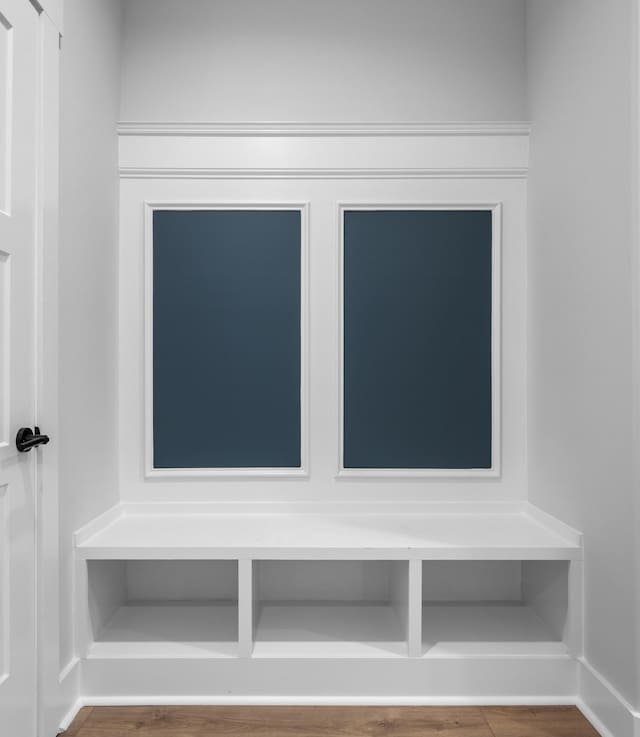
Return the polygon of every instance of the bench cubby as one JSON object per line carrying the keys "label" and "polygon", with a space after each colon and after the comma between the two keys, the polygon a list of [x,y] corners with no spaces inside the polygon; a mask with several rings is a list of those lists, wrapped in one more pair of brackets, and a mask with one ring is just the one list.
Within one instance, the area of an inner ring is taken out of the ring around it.
{"label": "bench cubby", "polygon": [[382,561],[260,560],[253,563],[254,621],[253,657],[384,657],[407,655],[407,617],[409,578],[407,561]]}
{"label": "bench cubby", "polygon": [[142,656],[153,653],[169,656],[202,657],[236,656],[237,652],[238,630],[238,567],[236,561],[168,560],[100,560],[87,562],[87,585],[89,612],[90,655],[95,657]]}
{"label": "bench cubby", "polygon": [[502,561],[442,561],[422,562],[422,630],[423,652],[428,657],[493,654],[567,654],[568,631],[569,561],[506,560]]}

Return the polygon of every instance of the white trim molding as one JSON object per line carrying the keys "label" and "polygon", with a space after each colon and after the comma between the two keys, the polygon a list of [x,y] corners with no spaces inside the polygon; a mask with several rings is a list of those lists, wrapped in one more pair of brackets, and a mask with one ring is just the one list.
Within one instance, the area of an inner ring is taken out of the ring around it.
{"label": "white trim molding", "polygon": [[[264,706],[388,706],[409,707],[414,706],[437,707],[492,706],[575,706],[575,698],[560,696],[508,696],[471,698],[463,696],[455,697],[401,696],[394,695],[384,696],[295,696],[196,695],[143,695],[110,696],[94,695],[79,698],[61,721],[60,731],[64,732],[72,723],[82,708],[86,707],[187,706],[239,706],[243,707]],[[603,731],[603,737],[609,737]]]}
{"label": "white trim molding", "polygon": [[384,179],[527,179],[529,169],[514,167],[492,168],[452,168],[444,169],[414,168],[400,169],[392,168],[378,169],[310,168],[232,169],[195,167],[191,168],[152,168],[120,167],[120,175],[121,179],[190,179],[194,180],[223,179]]}
{"label": "white trim molding", "polygon": [[[145,382],[145,478],[187,478],[303,478],[309,475],[309,296],[309,203],[284,201],[272,202],[232,202],[212,201],[194,202],[166,201],[144,201],[144,251],[144,285]],[[300,325],[301,346],[300,367],[300,400],[301,466],[297,468],[187,468],[159,469],[154,467],[153,458],[153,213],[158,210],[191,211],[212,211],[233,210],[240,211],[259,210],[263,211],[280,210],[299,211],[301,216],[300,253],[301,260]]]}
{"label": "white trim molding", "polygon": [[81,661],[74,655],[60,672],[58,677],[59,687],[59,694],[57,714],[57,720],[61,731],[66,730],[74,720],[78,712],[83,705],[80,694],[81,686]]}
{"label": "white trim molding", "polygon": [[239,136],[243,137],[254,136],[321,137],[339,136],[416,137],[445,136],[529,136],[531,132],[531,123],[524,121],[486,122],[443,122],[439,123],[383,122],[241,122],[172,122],[120,121],[117,130],[119,136],[171,136],[184,137],[193,136],[216,137]]}
{"label": "white trim molding", "polygon": [[579,699],[577,705],[586,717],[590,721],[603,737],[640,737],[640,711],[634,709],[632,705],[592,666],[586,658],[580,657],[578,661],[579,669]]}
{"label": "white trim molding", "polygon": [[412,124],[233,123],[225,124],[193,123],[132,123],[121,123],[119,130],[119,161],[121,178],[133,179],[370,179],[524,179],[528,175],[530,126],[524,123]]}
{"label": "white trim molding", "polygon": [[[339,416],[338,443],[338,466],[337,477],[341,479],[384,478],[478,479],[499,478],[501,474],[501,339],[502,311],[501,305],[502,277],[501,255],[502,249],[502,202],[479,203],[395,202],[391,203],[351,202],[338,203],[337,219],[339,256],[338,260],[339,298],[338,353]],[[490,469],[363,469],[345,468],[344,463],[344,214],[346,210],[373,211],[387,210],[460,211],[488,211],[492,213],[492,333],[491,342],[492,366],[491,370],[492,406],[492,463]]]}

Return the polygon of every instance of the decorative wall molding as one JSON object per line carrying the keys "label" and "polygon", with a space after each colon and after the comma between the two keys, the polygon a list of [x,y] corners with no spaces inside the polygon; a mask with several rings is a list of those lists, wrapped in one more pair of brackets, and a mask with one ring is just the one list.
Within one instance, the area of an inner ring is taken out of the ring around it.
{"label": "decorative wall molding", "polygon": [[318,168],[243,169],[189,168],[152,168],[120,167],[120,175],[122,179],[300,179],[527,179],[529,169],[516,167],[494,168],[467,168],[434,169],[422,168],[398,169],[392,168],[380,169]]}
{"label": "decorative wall molding", "polygon": [[[339,318],[338,333],[338,369],[339,401],[338,464],[337,477],[344,479],[418,478],[447,479],[457,478],[476,479],[501,478],[501,454],[502,358],[501,342],[502,328],[502,202],[435,202],[431,201],[373,202],[364,200],[359,202],[338,202],[337,211],[338,269]],[[492,216],[492,291],[491,344],[492,366],[491,372],[492,410],[492,463],[490,469],[447,469],[443,468],[383,469],[345,468],[344,463],[344,215],[346,210],[366,211],[371,210],[420,210],[425,211],[458,210],[480,210],[490,212]]]}
{"label": "decorative wall molding", "polygon": [[[286,502],[381,500],[469,501],[522,501],[525,486],[524,463],[524,305],[526,181],[529,143],[527,136],[349,137],[219,137],[123,136],[119,139],[121,168],[120,317],[121,348],[119,357],[122,497],[124,501],[262,501],[266,496]],[[213,485],[207,477],[145,478],[144,414],[144,324],[140,308],[144,301],[144,201],[204,204],[214,202],[251,202],[257,200],[310,201],[311,259],[318,267],[310,271],[311,324],[316,345],[310,381],[310,407],[316,408],[311,431],[310,476],[286,478],[267,476],[257,479],[220,476]],[[337,479],[337,376],[337,202],[384,202],[388,204],[424,202],[458,204],[503,202],[503,236],[510,256],[504,262],[503,297],[510,309],[503,314],[502,335],[503,404],[501,417],[504,439],[500,478],[472,479],[465,478]]]}
{"label": "decorative wall molding", "polygon": [[527,178],[529,161],[529,125],[524,123],[414,124],[282,124],[277,123],[222,124],[122,123],[119,128],[119,154],[120,174],[123,179],[178,179],[191,180],[246,179],[522,179]]}
{"label": "decorative wall molding", "polygon": [[[144,201],[145,219],[144,235],[145,323],[145,478],[167,479],[220,478],[305,478],[309,475],[309,226],[309,202],[265,201],[228,202],[209,200],[200,202],[194,201],[181,201],[176,199],[167,201]],[[153,460],[153,213],[157,210],[187,211],[192,210],[265,210],[299,210],[301,221],[300,246],[300,347],[301,351],[300,362],[300,452],[301,464],[299,468],[256,468],[250,467],[218,468],[155,468]]]}
{"label": "decorative wall molding", "polygon": [[216,137],[277,136],[296,137],[359,136],[404,137],[449,136],[528,136],[531,131],[531,124],[525,121],[503,122],[480,122],[400,123],[378,122],[371,123],[355,122],[334,123],[324,122],[258,122],[254,123],[240,122],[217,123],[211,122],[163,122],[123,121],[119,123],[117,131],[119,136],[197,136]]}

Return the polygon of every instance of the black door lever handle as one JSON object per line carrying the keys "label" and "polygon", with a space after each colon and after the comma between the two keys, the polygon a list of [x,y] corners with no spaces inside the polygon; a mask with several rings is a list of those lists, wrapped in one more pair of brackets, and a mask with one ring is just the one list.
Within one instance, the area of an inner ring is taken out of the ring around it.
{"label": "black door lever handle", "polygon": [[33,431],[27,427],[20,428],[16,437],[16,446],[19,452],[24,453],[30,451],[32,448],[49,443],[50,439],[48,435],[40,434],[40,428],[36,426]]}

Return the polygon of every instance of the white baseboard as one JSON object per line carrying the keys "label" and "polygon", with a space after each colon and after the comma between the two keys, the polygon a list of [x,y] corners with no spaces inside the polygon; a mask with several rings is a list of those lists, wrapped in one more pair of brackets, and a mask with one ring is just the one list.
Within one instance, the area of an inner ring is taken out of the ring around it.
{"label": "white baseboard", "polygon": [[440,697],[418,696],[400,697],[396,695],[368,697],[362,696],[292,696],[231,696],[167,696],[157,697],[145,696],[91,697],[80,699],[74,707],[76,713],[84,706],[278,706],[463,706],[575,706],[575,698],[557,697],[486,697],[480,698],[458,697]]}
{"label": "white baseboard", "polygon": [[59,725],[59,731],[63,731],[69,727],[82,705],[79,695],[80,685],[80,660],[74,656],[61,671],[58,678],[59,684],[59,688],[57,712],[59,716],[57,720]]}
{"label": "white baseboard", "polygon": [[[509,698],[488,699],[450,698],[412,697],[400,698],[396,696],[388,697],[323,697],[319,698],[309,697],[243,697],[234,696],[205,698],[201,696],[191,697],[182,696],[170,697],[129,696],[116,698],[108,697],[79,698],[62,718],[60,724],[60,733],[68,729],[82,708],[86,706],[444,706],[563,706],[576,705],[586,718],[603,737],[623,737],[612,732],[608,728],[582,699],[550,698]],[[640,718],[635,714],[635,737],[640,737]]]}
{"label": "white baseboard", "polygon": [[600,733],[602,737],[640,737],[640,714],[587,660],[579,658],[579,697],[577,705],[586,717]]}
{"label": "white baseboard", "polygon": [[86,705],[83,698],[78,698],[72,706],[64,715],[60,721],[59,732],[63,732],[68,729],[81,709]]}
{"label": "white baseboard", "polygon": [[579,674],[579,687],[577,696],[521,695],[488,695],[440,696],[388,694],[362,695],[281,695],[229,694],[224,695],[180,694],[98,695],[80,696],[59,722],[61,731],[68,728],[83,706],[152,706],[158,705],[179,706],[203,705],[208,706],[226,705],[245,706],[274,705],[287,705],[434,706],[481,706],[504,705],[538,706],[547,705],[576,705],[602,737],[640,737],[640,714],[584,657],[578,660]]}
{"label": "white baseboard", "polygon": [[[371,697],[314,697],[310,696],[298,697],[279,697],[231,696],[220,697],[186,696],[165,696],[159,697],[137,696],[103,697],[79,698],[61,721],[60,732],[67,730],[81,709],[86,706],[268,706],[450,706],[562,706],[575,705],[575,699],[540,697],[525,699],[518,697],[470,699],[463,697],[450,698],[381,696]],[[610,736],[603,733],[603,737]]]}

